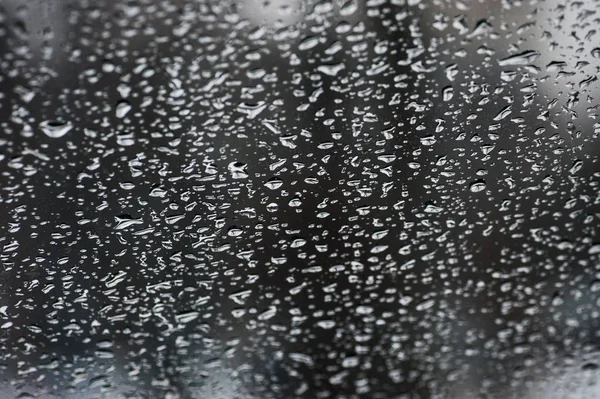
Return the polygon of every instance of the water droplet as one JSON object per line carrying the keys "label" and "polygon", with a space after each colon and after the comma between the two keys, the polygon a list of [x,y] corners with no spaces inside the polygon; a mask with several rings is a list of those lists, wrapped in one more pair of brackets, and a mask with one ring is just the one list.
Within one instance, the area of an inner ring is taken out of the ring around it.
{"label": "water droplet", "polygon": [[44,121],[39,125],[44,134],[49,137],[54,138],[60,138],[64,136],[72,130],[73,126],[71,122],[62,123],[55,121]]}
{"label": "water droplet", "polygon": [[486,185],[485,181],[480,179],[481,180],[477,180],[471,183],[469,187],[471,192],[476,193],[483,191],[486,187]]}
{"label": "water droplet", "polygon": [[119,118],[124,118],[132,108],[132,106],[127,101],[123,100],[117,104],[116,111],[116,116]]}
{"label": "water droplet", "polygon": [[507,57],[498,61],[499,66],[512,66],[527,65],[531,63],[540,56],[540,52],[529,50],[518,54]]}

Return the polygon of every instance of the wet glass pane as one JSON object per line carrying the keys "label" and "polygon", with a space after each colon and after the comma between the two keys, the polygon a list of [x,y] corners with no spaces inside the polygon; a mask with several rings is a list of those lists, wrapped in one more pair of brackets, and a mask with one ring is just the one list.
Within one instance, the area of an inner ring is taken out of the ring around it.
{"label": "wet glass pane", "polygon": [[0,12],[0,398],[140,398],[180,399],[203,398],[594,398],[600,396],[600,125],[599,121],[600,9],[599,1],[473,0],[240,0],[36,1],[2,0]]}

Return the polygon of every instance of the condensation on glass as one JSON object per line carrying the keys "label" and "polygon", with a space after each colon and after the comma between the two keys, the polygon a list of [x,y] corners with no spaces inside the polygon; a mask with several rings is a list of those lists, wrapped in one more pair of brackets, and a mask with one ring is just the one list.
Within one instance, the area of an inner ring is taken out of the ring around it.
{"label": "condensation on glass", "polygon": [[600,396],[600,222],[600,125],[598,121],[600,52],[599,1],[251,0],[27,1],[5,0],[0,7],[0,398],[31,398],[222,398],[592,398]]}

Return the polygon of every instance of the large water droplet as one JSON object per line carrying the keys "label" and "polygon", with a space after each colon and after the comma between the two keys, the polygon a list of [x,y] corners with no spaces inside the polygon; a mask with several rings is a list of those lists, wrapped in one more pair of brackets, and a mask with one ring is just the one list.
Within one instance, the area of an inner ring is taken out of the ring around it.
{"label": "large water droplet", "polygon": [[117,104],[116,111],[116,116],[119,118],[124,118],[131,109],[133,107],[126,101],[121,101]]}
{"label": "large water droplet", "polygon": [[485,190],[486,186],[486,184],[484,180],[479,179],[471,183],[469,188],[471,192],[476,193]]}
{"label": "large water droplet", "polygon": [[44,121],[39,125],[44,134],[49,137],[54,138],[59,138],[65,136],[73,127],[72,123],[68,122],[64,123],[55,121]]}

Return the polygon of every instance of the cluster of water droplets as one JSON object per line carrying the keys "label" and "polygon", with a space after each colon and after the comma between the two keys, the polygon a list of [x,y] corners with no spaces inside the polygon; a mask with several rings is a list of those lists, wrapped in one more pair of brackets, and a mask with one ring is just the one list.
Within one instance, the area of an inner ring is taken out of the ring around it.
{"label": "cluster of water droplets", "polygon": [[9,397],[200,397],[395,397],[404,393],[437,398],[536,393],[549,375],[581,382],[584,397],[595,388],[584,387],[598,375],[600,245],[598,240],[599,164],[598,84],[597,2],[463,2],[400,0],[277,2],[143,2],[93,2],[46,6],[41,12],[32,5],[0,7],[0,40],[7,51],[0,54],[0,162],[1,268],[0,345],[2,349],[1,392]]}

